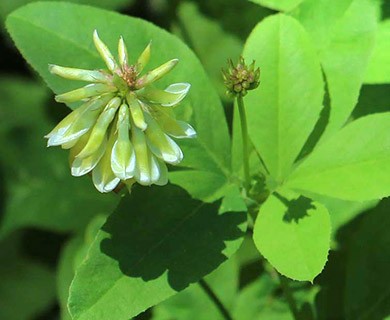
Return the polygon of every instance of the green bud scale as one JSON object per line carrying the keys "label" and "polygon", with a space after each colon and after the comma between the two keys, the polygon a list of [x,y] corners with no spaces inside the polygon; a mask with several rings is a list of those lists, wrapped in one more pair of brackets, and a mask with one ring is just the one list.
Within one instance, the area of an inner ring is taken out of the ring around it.
{"label": "green bud scale", "polygon": [[123,182],[130,189],[135,182],[145,186],[154,184],[163,185],[167,183],[167,164],[176,165],[182,161],[183,154],[180,148],[172,138],[196,138],[196,132],[190,125],[175,118],[172,107],[177,106],[186,96],[190,88],[189,83],[175,83],[162,90],[151,86],[175,67],[179,60],[173,59],[151,71],[141,74],[151,56],[151,42],[133,65],[129,64],[127,51],[123,38],[120,37],[118,45],[118,63],[108,48],[101,40],[96,30],[93,35],[94,45],[107,66],[107,70],[88,70],[49,65],[49,72],[67,79],[90,82],[84,87],[56,96],[56,101],[67,103],[83,101],[82,105],[73,111],[66,117],[46,136],[49,146],[60,146],[64,149],[70,149],[70,163],[72,176],[80,176],[91,173],[94,185],[101,192],[110,192]]}

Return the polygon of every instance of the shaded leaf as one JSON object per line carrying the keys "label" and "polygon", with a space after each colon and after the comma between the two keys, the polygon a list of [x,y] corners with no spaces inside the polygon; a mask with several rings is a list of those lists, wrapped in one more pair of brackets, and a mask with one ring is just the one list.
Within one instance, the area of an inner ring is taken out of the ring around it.
{"label": "shaded leaf", "polygon": [[249,0],[253,2],[272,9],[280,11],[289,11],[293,9],[299,5],[300,3],[304,1],[305,0]]}
{"label": "shaded leaf", "polygon": [[389,269],[390,261],[390,235],[388,228],[390,221],[390,216],[388,211],[390,203],[389,199],[385,199],[374,209],[367,214],[362,222],[351,243],[349,259],[347,266],[347,273],[345,297],[346,299],[345,305],[346,319],[377,320],[381,320],[390,315],[390,289],[389,285],[390,279]]}
{"label": "shaded leaf", "polygon": [[43,265],[21,256],[19,246],[17,242],[18,238],[13,236],[3,239],[0,245],[0,255],[2,263],[0,265],[0,318],[10,320],[22,320],[31,319],[38,316],[55,302],[54,273],[49,269]]}
{"label": "shaded leaf", "polygon": [[154,187],[148,188],[135,188],[131,195],[123,199],[119,207],[103,227],[92,245],[87,258],[78,270],[72,284],[69,304],[72,316],[76,319],[127,319],[156,304],[194,283],[215,269],[236,251],[241,243],[247,215],[241,211],[242,206],[235,210],[232,207],[230,212],[218,213],[219,203],[205,204],[190,198],[187,193],[175,186],[167,186],[163,188]]}
{"label": "shaded leaf", "polygon": [[69,293],[69,288],[75,274],[77,268],[86,256],[89,248],[101,227],[104,223],[106,219],[106,216],[101,215],[94,217],[87,227],[84,234],[80,234],[76,235],[66,243],[62,250],[57,269],[57,293],[61,309],[61,320],[70,320],[71,317],[68,311],[67,304]]}
{"label": "shaded leaf", "polygon": [[[158,305],[153,310],[153,320],[169,320],[173,319],[188,320],[192,320],[195,316],[197,320],[223,320],[224,318],[220,311],[198,283],[193,285]],[[237,260],[233,257],[223,264],[220,267],[205,278],[207,284],[217,296],[226,308],[231,309],[232,305],[234,304],[238,287],[239,273]]]}

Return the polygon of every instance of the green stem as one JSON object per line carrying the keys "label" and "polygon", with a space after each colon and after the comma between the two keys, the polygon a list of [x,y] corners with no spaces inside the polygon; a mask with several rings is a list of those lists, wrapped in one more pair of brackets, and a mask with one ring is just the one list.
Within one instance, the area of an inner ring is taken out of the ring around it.
{"label": "green stem", "polygon": [[237,98],[238,107],[240,116],[241,128],[242,137],[243,151],[243,164],[244,168],[245,184],[247,191],[249,191],[250,183],[249,162],[248,141],[248,135],[247,122],[245,108],[243,98],[240,94]]}
{"label": "green stem", "polygon": [[285,277],[280,274],[275,270],[277,275],[278,275],[281,286],[283,290],[283,292],[287,301],[291,312],[295,320],[299,320],[300,318],[297,305],[290,288],[289,285],[288,281]]}
{"label": "green stem", "polygon": [[199,284],[201,287],[209,297],[214,303],[220,312],[224,319],[229,320],[233,320],[233,319],[226,307],[223,304],[204,279],[199,280]]}

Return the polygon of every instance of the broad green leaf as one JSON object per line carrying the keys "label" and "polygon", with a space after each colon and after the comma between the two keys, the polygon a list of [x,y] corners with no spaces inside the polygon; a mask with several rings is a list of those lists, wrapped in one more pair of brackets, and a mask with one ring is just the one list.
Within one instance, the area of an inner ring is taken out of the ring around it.
{"label": "broad green leaf", "polygon": [[1,261],[0,268],[0,319],[9,320],[20,320],[33,319],[39,316],[55,302],[55,290],[54,283],[55,279],[54,274],[49,268],[42,264],[31,260],[21,255],[19,245],[14,241],[19,241],[14,233],[11,237],[4,239],[0,242],[0,257]]}
{"label": "broad green leaf", "polygon": [[390,49],[390,19],[387,19],[379,24],[379,25],[376,37],[376,41],[373,53],[371,58],[369,61],[364,83],[375,84],[390,83],[390,57],[389,53]]}
{"label": "broad green leaf", "polygon": [[260,87],[247,95],[244,99],[246,107],[250,137],[255,147],[262,157],[268,169],[273,177],[280,183],[289,174],[291,167],[316,123],[322,108],[323,84],[319,61],[306,33],[296,20],[285,15],[279,14],[267,18],[256,27],[247,40],[243,54],[249,63],[253,58],[261,68]]}
{"label": "broad green leaf", "polygon": [[[151,69],[173,58],[178,58],[181,62],[170,74],[159,81],[158,86],[162,86],[177,82],[187,82],[191,83],[191,89],[182,106],[176,108],[179,118],[190,122],[194,127],[198,135],[196,139],[178,141],[184,151],[184,160],[180,165],[201,171],[208,171],[221,176],[220,180],[230,175],[230,142],[227,126],[222,107],[217,95],[198,60],[185,44],[172,35],[148,22],[99,9],[66,3],[36,3],[21,8],[11,14],[7,20],[7,26],[17,46],[27,60],[45,80],[53,91],[58,93],[73,89],[80,85],[74,82],[61,79],[50,74],[48,70],[49,63],[82,68],[102,68],[104,65],[93,46],[92,39],[92,31],[97,28],[101,37],[114,52],[119,36],[122,35],[129,46],[130,61],[133,61],[151,40],[153,41],[152,54],[150,65]],[[177,179],[175,184],[181,184],[181,180]]]}
{"label": "broad green leaf", "polygon": [[390,203],[389,199],[385,199],[374,209],[366,214],[360,226],[350,244],[349,260],[347,264],[346,273],[345,308],[345,319],[352,320],[358,319],[363,320],[380,320],[390,316],[390,275],[389,271],[390,259],[390,234],[388,228],[390,222],[389,207]]}
{"label": "broad green leaf", "polygon": [[298,167],[286,181],[286,186],[299,192],[310,192],[341,199],[355,201],[362,201],[378,199],[390,195],[390,113],[379,113],[360,118],[343,128],[336,134],[316,148]]}
{"label": "broad green leaf", "polygon": [[[192,285],[178,294],[156,306],[153,310],[153,320],[169,320],[173,319],[188,320],[192,320],[195,318],[198,320],[225,320],[220,311],[201,286],[197,283]],[[235,302],[236,294],[238,290],[239,271],[237,261],[234,256],[204,279],[209,286],[227,309],[231,309]]]}
{"label": "broad green leaf", "polygon": [[[108,9],[118,9],[132,4],[133,0],[71,0],[67,1],[81,4],[87,4]],[[2,0],[0,3],[0,18],[4,21],[7,15],[14,10],[22,6],[33,2],[37,2],[38,0]],[[46,0],[39,0],[41,1],[48,1]],[[53,0],[56,1],[61,1],[59,0]]]}
{"label": "broad green leaf", "polygon": [[236,60],[241,52],[243,44],[237,37],[225,32],[217,22],[201,14],[195,3],[184,2],[179,5],[178,11],[179,23],[180,28],[176,28],[177,32],[181,37],[192,48],[199,58],[222,98],[226,100],[225,88],[222,81],[221,74],[221,69],[229,58]]}
{"label": "broad green leaf", "polygon": [[130,196],[124,198],[116,211],[110,217],[97,236],[91,247],[87,258],[78,269],[71,287],[69,303],[71,313],[75,320],[91,319],[128,319],[184,289],[214,270],[237,250],[242,241],[246,218],[246,214],[241,211],[241,203],[237,209],[230,207],[230,212],[218,211],[219,203],[205,204],[190,198],[188,194],[178,187],[168,185],[163,188],[156,187],[146,188],[135,188]]}
{"label": "broad green leaf", "polygon": [[0,102],[0,140],[2,147],[0,162],[4,169],[4,183],[8,195],[4,202],[4,213],[0,227],[0,238],[16,229],[28,226],[63,232],[82,229],[91,218],[98,213],[110,213],[120,200],[113,195],[101,195],[95,191],[89,177],[75,178],[71,176],[66,153],[59,149],[47,149],[43,136],[49,132],[54,125],[47,117],[45,113],[45,105],[48,98],[48,91],[38,83],[15,78],[0,79],[0,94],[2,98]]}
{"label": "broad green leaf", "polygon": [[280,11],[290,11],[296,7],[302,2],[305,0],[248,0],[253,2],[272,9]]}
{"label": "broad green leaf", "polygon": [[58,265],[57,274],[57,295],[60,303],[61,313],[61,320],[70,320],[71,317],[68,311],[67,304],[69,293],[69,288],[75,274],[77,268],[86,256],[87,252],[97,233],[105,221],[107,216],[101,215],[94,217],[87,227],[84,234],[75,236],[66,243],[61,253]]}
{"label": "broad green leaf", "polygon": [[330,235],[331,231],[329,214],[326,208],[322,205],[307,198],[301,196],[297,199],[289,200],[277,195],[271,195],[261,207],[254,228],[254,241],[261,254],[273,265],[278,272],[294,280],[307,281],[312,281],[322,270],[326,262],[330,244]]}
{"label": "broad green leaf", "polygon": [[374,46],[378,17],[379,1],[373,0],[305,0],[294,14],[307,30],[317,47],[326,78],[331,102],[331,109],[327,127],[322,137],[322,141],[334,134],[341,127],[345,124],[357,102],[361,86],[363,82],[369,60]]}

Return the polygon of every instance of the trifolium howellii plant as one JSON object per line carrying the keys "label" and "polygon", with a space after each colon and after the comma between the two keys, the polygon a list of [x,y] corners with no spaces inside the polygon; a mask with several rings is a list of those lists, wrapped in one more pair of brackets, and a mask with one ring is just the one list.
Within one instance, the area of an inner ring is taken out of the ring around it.
{"label": "trifolium howellii plant", "polygon": [[190,83],[175,83],[163,90],[153,87],[154,83],[165,75],[177,65],[179,59],[173,59],[143,75],[142,73],[150,58],[151,52],[151,43],[146,47],[134,64],[129,64],[127,51],[123,38],[119,38],[118,51],[119,64],[105,44],[101,41],[95,29],[93,36],[94,44],[109,70],[88,70],[50,65],[49,69],[51,73],[67,79],[92,82],[84,87],[55,96],[57,102],[70,103],[82,101],[82,105],[68,115],[46,136],[49,146],[60,146],[64,149],[70,149],[71,172],[73,176],[81,176],[91,172],[94,185],[101,193],[113,191],[122,182],[130,188],[136,181],[142,185],[165,185],[168,181],[166,163],[176,165],[184,158],[180,148],[171,137],[178,138],[195,138],[196,131],[188,124],[175,118],[172,108],[178,105],[186,96],[190,88]]}

